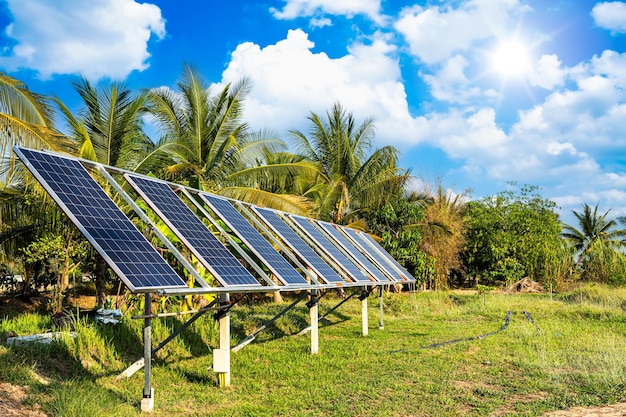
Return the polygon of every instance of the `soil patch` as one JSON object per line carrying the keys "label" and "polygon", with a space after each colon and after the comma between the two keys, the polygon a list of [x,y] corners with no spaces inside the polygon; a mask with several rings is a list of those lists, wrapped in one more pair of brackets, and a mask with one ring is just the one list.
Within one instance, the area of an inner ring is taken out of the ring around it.
{"label": "soil patch", "polygon": [[587,407],[576,407],[566,410],[560,410],[544,414],[544,417],[622,417],[626,416],[626,403],[617,403],[609,406]]}
{"label": "soil patch", "polygon": [[48,417],[48,415],[40,411],[40,407],[37,403],[32,407],[24,403],[28,396],[28,388],[23,388],[23,387],[6,383],[0,381],[0,415],[8,417]]}

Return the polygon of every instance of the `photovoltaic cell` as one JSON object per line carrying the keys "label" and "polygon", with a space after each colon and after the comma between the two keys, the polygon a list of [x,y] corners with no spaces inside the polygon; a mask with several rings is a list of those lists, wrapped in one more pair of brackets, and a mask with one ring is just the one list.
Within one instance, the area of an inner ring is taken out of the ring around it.
{"label": "photovoltaic cell", "polygon": [[187,287],[184,281],[160,255],[89,174],[78,160],[22,148],[15,148],[15,152],[56,202],[85,236],[121,280],[134,292],[139,292],[158,289]]}
{"label": "photovoltaic cell", "polygon": [[199,196],[220,218],[266,265],[272,272],[277,277],[286,285],[295,284],[307,284],[307,282],[285,258],[261,235],[257,229],[253,227],[231,203],[224,199],[204,193],[200,193]]}
{"label": "photovoltaic cell", "polygon": [[330,223],[320,221],[316,221],[316,224],[320,226],[324,231],[337,241],[339,245],[355,259],[373,276],[379,281],[385,282],[390,280],[373,264],[372,264],[362,252],[354,246],[352,242],[350,241],[335,228],[336,226]]}
{"label": "photovoltaic cell", "polygon": [[[399,280],[404,281],[415,281],[415,278],[411,276],[405,268],[401,265],[383,248],[370,236],[366,233],[358,232],[348,228],[342,229],[351,236],[358,243],[363,243],[363,245],[368,245],[376,251],[380,256],[375,258],[380,261],[384,261],[387,265],[391,266],[396,270]],[[363,246],[364,250],[367,246]],[[368,253],[373,254],[369,250]]]}
{"label": "photovoltaic cell", "polygon": [[371,281],[368,277],[349,259],[325,236],[313,225],[309,219],[300,216],[290,215],[289,218],[299,227],[325,252],[356,281]]}
{"label": "photovoltaic cell", "polygon": [[215,277],[224,286],[239,286],[243,285],[260,286],[259,282],[252,276],[234,256],[213,234],[165,182],[132,175],[125,173],[125,177],[129,183],[145,200],[150,206],[197,258]]}
{"label": "photovoltaic cell", "polygon": [[344,281],[312,248],[297,235],[295,231],[288,226],[274,211],[257,207],[252,207],[252,209],[286,244],[299,255],[308,266],[322,279],[328,283],[343,283]]}

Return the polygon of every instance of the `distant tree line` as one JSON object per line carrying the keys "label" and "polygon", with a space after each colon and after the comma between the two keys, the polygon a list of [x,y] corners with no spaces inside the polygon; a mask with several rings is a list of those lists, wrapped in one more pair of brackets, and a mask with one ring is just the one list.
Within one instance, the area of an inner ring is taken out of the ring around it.
{"label": "distant tree line", "polygon": [[[21,81],[0,73],[0,265],[5,289],[15,284],[6,277],[22,276],[17,289],[26,297],[42,285],[51,284],[56,290],[55,309],[61,309],[72,275],[84,272],[94,277],[98,304],[102,304],[115,279],[100,256],[86,242],[11,152],[14,145],[48,149],[156,177],[248,202],[317,218],[368,231],[426,287],[440,290],[451,286],[508,285],[524,277],[557,287],[568,280],[578,279],[620,285],[626,284],[626,262],[622,248],[626,231],[617,227],[624,219],[611,220],[585,203],[581,212],[575,212],[579,225],[562,225],[554,202],[541,198],[538,187],[512,184],[509,190],[478,200],[471,200],[468,193],[452,193],[439,183],[419,193],[412,190],[411,171],[398,166],[398,151],[392,145],[374,149],[375,127],[372,118],[360,122],[337,102],[324,114],[309,113],[307,131],[290,130],[287,143],[271,130],[253,132],[242,118],[242,106],[251,87],[246,78],[214,92],[196,69],[186,65],[175,89],[163,88],[135,91],[116,81],[101,87],[79,78],[72,85],[83,106],[75,113],[57,98],[32,93]],[[156,124],[157,137],[149,137],[143,127],[146,115]]]}

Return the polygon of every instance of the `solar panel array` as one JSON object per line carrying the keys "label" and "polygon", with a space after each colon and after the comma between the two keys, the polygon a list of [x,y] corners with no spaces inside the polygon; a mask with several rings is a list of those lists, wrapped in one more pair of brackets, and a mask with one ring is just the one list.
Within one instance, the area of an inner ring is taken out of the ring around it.
{"label": "solar panel array", "polygon": [[124,174],[127,180],[167,225],[198,259],[204,267],[208,269],[222,285],[229,286],[245,285],[260,286],[260,284],[234,256],[213,234],[165,182],[132,175]]}
{"label": "solar panel array", "polygon": [[252,210],[289,246],[293,251],[297,253],[308,266],[322,279],[328,283],[341,283],[345,281],[338,274],[338,273],[334,270],[305,242],[294,231],[272,210],[252,206]]}
{"label": "solar panel array", "polygon": [[[372,281],[387,284],[397,281],[415,281],[413,277],[369,235],[347,228],[295,215],[279,214],[274,210],[251,206],[254,217],[242,205],[241,210],[251,217],[247,219],[226,199],[198,191],[197,195],[260,260],[281,282],[285,289],[306,287],[309,283],[302,275],[266,238],[271,238],[282,247],[271,233],[265,236],[251,224],[250,219],[261,229],[268,227],[290,249],[286,252],[298,266],[309,270],[325,283],[339,285],[345,284],[344,274],[358,285],[369,285]],[[57,203],[107,262],[112,269],[133,292],[149,292],[172,289],[176,291],[188,289],[184,281],[165,260],[104,191],[79,160],[51,153],[16,147],[15,152]],[[127,173],[123,176],[128,182],[223,287],[240,287],[238,291],[255,291],[264,287],[236,258],[165,181]],[[130,199],[112,177],[104,176],[124,198]],[[214,217],[198,205],[199,209],[214,222]],[[265,276],[255,264],[259,274]]]}
{"label": "solar panel array", "polygon": [[367,272],[374,276],[377,280],[382,282],[389,281],[389,278],[382,273],[375,265],[371,263],[363,253],[350,241],[335,228],[336,226],[330,223],[319,221],[314,222],[320,227],[340,245],[346,251],[367,270]]}
{"label": "solar panel array", "polygon": [[220,218],[248,247],[252,251],[261,259],[277,278],[287,285],[298,284],[308,284],[304,278],[260,233],[257,229],[253,227],[231,203],[224,199],[204,193],[200,193],[199,196]]}
{"label": "solar panel array", "polygon": [[324,251],[339,265],[356,281],[370,281],[370,279],[349,259],[325,236],[306,218],[298,216],[290,215],[289,218],[303,230],[316,244],[320,248]]}
{"label": "solar panel array", "polygon": [[366,233],[360,232],[347,228],[345,230],[358,244],[369,245],[373,251],[368,251],[372,256],[379,261],[391,267],[393,271],[395,271],[400,281],[416,281],[413,277],[383,248],[370,236]]}
{"label": "solar panel array", "polygon": [[110,198],[77,160],[22,148],[16,148],[15,152],[57,203],[95,248],[122,281],[133,291],[141,292],[164,288],[186,287],[185,282],[160,255]]}

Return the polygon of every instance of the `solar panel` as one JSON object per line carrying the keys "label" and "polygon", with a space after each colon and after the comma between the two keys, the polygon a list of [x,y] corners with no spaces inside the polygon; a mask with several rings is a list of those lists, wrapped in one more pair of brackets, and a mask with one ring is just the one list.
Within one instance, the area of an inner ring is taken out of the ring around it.
{"label": "solar panel", "polygon": [[345,237],[335,228],[336,226],[330,223],[319,221],[314,222],[318,225],[328,234],[347,252],[364,268],[373,276],[378,280],[383,282],[390,281],[374,264],[372,264],[362,252],[354,246],[354,244]]}
{"label": "solar panel", "polygon": [[145,200],[150,206],[203,265],[224,286],[236,286],[247,285],[260,286],[259,282],[252,276],[234,256],[211,232],[165,182],[132,175],[125,173],[125,177],[129,183]]}
{"label": "solar panel", "polygon": [[356,281],[370,281],[369,277],[367,276],[349,259],[325,236],[312,224],[310,219],[298,216],[291,215],[288,217],[310,237],[317,245],[341,267]]}
{"label": "solar panel", "polygon": [[260,258],[277,278],[287,285],[294,284],[307,284],[307,281],[296,270],[242,215],[235,207],[225,199],[204,193],[200,193],[199,196],[220,218],[248,247],[253,252]]}
{"label": "solar panel", "polygon": [[322,279],[328,283],[343,283],[344,281],[318,254],[295,233],[274,211],[253,206],[252,209],[283,241],[295,252],[299,255],[308,266]]}
{"label": "solar panel", "polygon": [[15,152],[42,185],[103,258],[116,274],[132,292],[138,292],[169,288],[188,288],[184,281],[160,255],[89,174],[79,161],[70,158],[22,148],[14,148]]}
{"label": "solar panel", "polygon": [[[342,229],[355,240],[357,244],[363,244],[364,250],[372,256],[382,264],[386,264],[392,267],[397,273],[398,278],[403,281],[407,280],[411,281],[415,281],[415,278],[411,276],[405,268],[401,265],[383,248],[370,236],[366,233],[356,231],[348,228]],[[375,252],[365,250],[366,246],[365,245],[369,245]],[[374,254],[378,254],[380,256],[375,256]]]}

